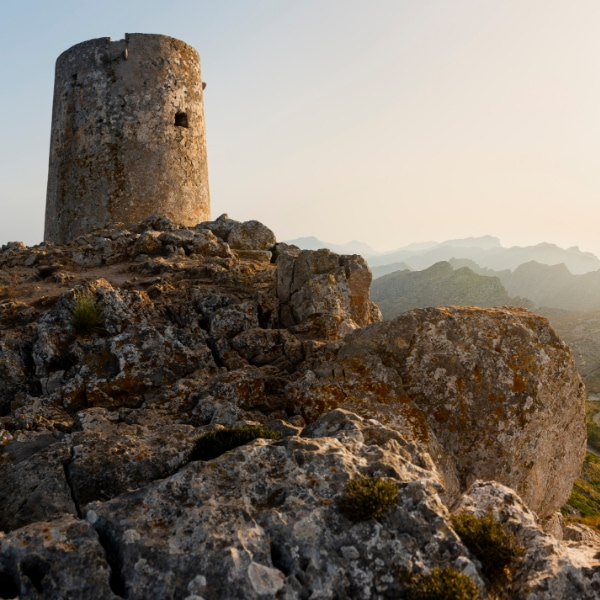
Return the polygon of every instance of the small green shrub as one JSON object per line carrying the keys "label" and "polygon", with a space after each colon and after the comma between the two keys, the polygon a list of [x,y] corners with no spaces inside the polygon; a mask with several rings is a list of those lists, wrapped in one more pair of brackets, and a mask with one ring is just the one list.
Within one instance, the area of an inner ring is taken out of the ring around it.
{"label": "small green shrub", "polygon": [[341,513],[351,521],[363,521],[379,517],[382,514],[396,502],[398,490],[395,484],[382,478],[369,478],[367,477],[351,481],[345,490],[345,494],[340,501],[339,506]]}
{"label": "small green shrub", "polygon": [[238,428],[227,428],[212,431],[198,438],[195,443],[193,448],[188,456],[188,462],[192,461],[203,460],[205,461],[213,459],[230,450],[246,444],[251,441],[258,438],[278,440],[281,438],[280,434],[265,427],[261,426],[245,426]]}
{"label": "small green shrub", "polygon": [[446,567],[442,569],[435,567],[431,575],[418,578],[410,588],[408,596],[410,600],[480,600],[479,590],[475,584],[467,575],[460,573],[450,567]]}
{"label": "small green shrub", "polygon": [[481,562],[483,574],[490,584],[490,591],[499,597],[503,597],[505,587],[512,579],[512,573],[524,553],[524,549],[511,532],[507,530],[494,516],[490,509],[485,516],[480,518],[472,514],[464,512],[452,516],[451,519],[454,529],[470,552]]}
{"label": "small green shrub", "polygon": [[98,331],[102,328],[103,320],[103,309],[97,302],[94,296],[90,295],[81,295],[76,300],[75,305],[72,311],[71,319],[71,323],[75,331],[79,335],[83,335],[92,333]]}

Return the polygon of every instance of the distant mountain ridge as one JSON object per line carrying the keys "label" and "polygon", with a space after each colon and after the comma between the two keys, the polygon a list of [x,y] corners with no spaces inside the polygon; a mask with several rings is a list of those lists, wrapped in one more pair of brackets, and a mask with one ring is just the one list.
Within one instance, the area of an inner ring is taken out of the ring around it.
{"label": "distant mountain ridge", "polygon": [[336,244],[324,242],[313,236],[308,236],[286,241],[286,243],[295,245],[302,249],[311,250],[317,250],[325,248],[329,249],[338,254],[358,254],[366,258],[372,257],[381,254],[373,249],[368,244],[354,240],[344,244]]}
{"label": "distant mountain ridge", "polygon": [[565,264],[571,273],[582,274],[600,269],[600,259],[591,253],[582,252],[577,248],[562,249],[554,244],[542,243],[535,246],[506,248],[489,244],[487,247],[455,245],[451,242],[446,242],[426,251],[412,251],[402,250],[368,259],[370,266],[374,267],[397,262],[403,262],[414,270],[423,270],[440,261],[450,261],[454,259],[469,259],[475,262],[478,266],[495,270],[513,270],[525,263],[533,261],[543,264],[550,265]]}
{"label": "distant mountain ridge", "polygon": [[[532,246],[521,247],[515,246],[508,248],[503,247],[499,239],[490,235],[449,240],[440,243],[432,242],[414,243],[391,252],[379,253],[368,245],[358,241],[354,241],[341,245],[324,242],[314,237],[299,238],[288,242],[305,249],[328,248],[338,253],[347,254],[360,254],[364,256],[372,269],[400,263],[413,270],[423,270],[439,262],[466,259],[472,260],[481,268],[488,268],[496,271],[515,270],[521,265],[532,261],[546,265],[564,264],[572,274],[583,274],[600,270],[600,259],[590,252],[582,252],[578,247],[562,248],[554,244],[545,242]],[[378,269],[378,276],[389,273],[389,269]]]}

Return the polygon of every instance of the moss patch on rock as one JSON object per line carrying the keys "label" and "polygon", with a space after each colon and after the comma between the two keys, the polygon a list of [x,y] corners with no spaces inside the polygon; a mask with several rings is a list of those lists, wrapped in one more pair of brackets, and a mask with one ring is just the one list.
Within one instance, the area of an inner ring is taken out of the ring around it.
{"label": "moss patch on rock", "polygon": [[379,477],[375,478],[367,477],[351,481],[346,488],[345,493],[339,504],[340,512],[347,518],[352,521],[364,521],[379,517],[395,503],[398,495],[398,490],[395,484],[390,481]]}
{"label": "moss patch on rock", "polygon": [[71,323],[77,335],[88,335],[98,331],[102,328],[103,322],[103,309],[98,303],[95,297],[91,295],[81,295],[76,300],[72,312]]}
{"label": "moss patch on rock", "polygon": [[478,517],[473,514],[465,512],[452,515],[451,519],[454,529],[469,550],[481,564],[481,570],[484,576],[489,583],[492,593],[499,598],[504,598],[507,585],[511,583],[513,573],[525,551],[512,532],[506,529],[504,525],[496,519],[490,509],[484,517]]}
{"label": "moss patch on rock", "polygon": [[248,443],[259,438],[277,440],[281,438],[280,434],[263,426],[245,426],[243,427],[218,429],[202,436],[197,439],[188,457],[187,462],[201,460],[205,461],[214,459],[228,451]]}

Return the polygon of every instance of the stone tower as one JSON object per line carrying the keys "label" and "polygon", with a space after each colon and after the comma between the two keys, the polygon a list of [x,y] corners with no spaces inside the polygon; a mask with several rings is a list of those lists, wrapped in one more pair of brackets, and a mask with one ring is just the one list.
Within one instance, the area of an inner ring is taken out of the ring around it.
{"label": "stone tower", "polygon": [[155,214],[163,214],[180,223],[191,225],[210,219],[210,209],[202,86],[199,55],[196,50],[181,41],[167,36],[147,34],[126,34],[125,39],[113,42],[110,38],[99,38],[75,45],[59,56],[56,66],[44,240],[62,244],[96,227],[116,222],[133,223]]}

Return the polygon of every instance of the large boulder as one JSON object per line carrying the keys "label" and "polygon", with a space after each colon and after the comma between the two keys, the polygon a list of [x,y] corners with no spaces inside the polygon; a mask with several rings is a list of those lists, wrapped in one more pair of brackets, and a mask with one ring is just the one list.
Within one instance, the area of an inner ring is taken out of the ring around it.
{"label": "large boulder", "polygon": [[122,596],[121,583],[107,562],[107,549],[102,546],[96,532],[88,523],[69,515],[53,521],[33,523],[8,535],[0,534],[0,597],[7,598],[57,600],[72,599],[117,600]]}
{"label": "large boulder", "polygon": [[338,406],[380,419],[404,432],[412,429],[414,438],[426,444],[451,490],[464,490],[475,480],[496,480],[516,490],[531,509],[543,517],[551,515],[568,499],[574,480],[578,477],[585,452],[586,434],[584,419],[585,391],[568,347],[557,336],[544,318],[519,308],[488,309],[448,307],[409,311],[394,320],[364,328],[346,337],[343,344],[330,345],[305,374],[288,387],[290,405],[309,421]]}

